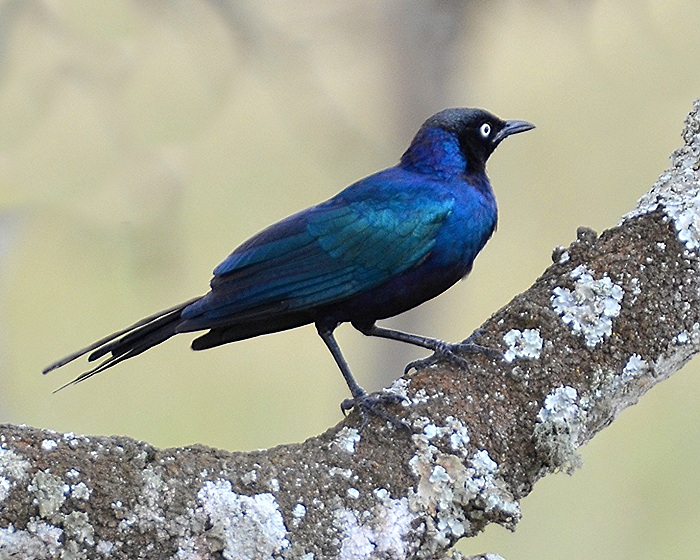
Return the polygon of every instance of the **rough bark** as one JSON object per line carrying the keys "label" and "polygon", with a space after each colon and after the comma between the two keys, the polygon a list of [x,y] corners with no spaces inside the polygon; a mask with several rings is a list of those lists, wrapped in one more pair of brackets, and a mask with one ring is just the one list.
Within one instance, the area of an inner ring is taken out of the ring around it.
{"label": "rough bark", "polygon": [[478,343],[503,351],[503,359],[470,354],[467,367],[454,360],[435,357],[398,379],[389,390],[405,395],[408,401],[391,409],[411,427],[409,431],[375,419],[361,432],[355,413],[327,432],[304,442],[251,453],[234,453],[198,446],[161,450],[125,437],[89,437],[11,425],[0,426],[0,558],[157,558],[192,559],[301,558],[305,559],[442,558],[458,539],[476,534],[491,522],[514,528],[520,516],[519,502],[542,476],[557,470],[572,470],[579,462],[577,450],[650,388],[682,367],[700,349],[700,99],[687,119],[684,134],[685,146],[672,155],[672,165],[620,224],[600,234],[581,227],[576,242],[554,251],[553,263],[533,285],[485,322],[478,335]]}

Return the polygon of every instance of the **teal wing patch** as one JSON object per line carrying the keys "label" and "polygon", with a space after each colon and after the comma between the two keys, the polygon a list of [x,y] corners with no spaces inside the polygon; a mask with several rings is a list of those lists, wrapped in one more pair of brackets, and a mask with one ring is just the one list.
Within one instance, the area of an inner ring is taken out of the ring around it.
{"label": "teal wing patch", "polygon": [[[183,314],[187,329],[209,328],[221,324],[261,318],[271,314],[329,304],[373,288],[418,264],[430,253],[439,230],[452,209],[452,200],[437,201],[432,200],[422,206],[389,200],[382,204],[372,201],[358,201],[343,205],[327,203],[288,218],[268,228],[242,245],[215,269],[211,292]],[[406,208],[412,208],[414,213],[407,213]]]}

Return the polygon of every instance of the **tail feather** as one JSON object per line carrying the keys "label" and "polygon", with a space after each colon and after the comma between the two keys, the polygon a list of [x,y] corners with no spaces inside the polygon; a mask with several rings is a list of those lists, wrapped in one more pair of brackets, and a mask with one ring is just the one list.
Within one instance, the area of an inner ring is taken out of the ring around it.
{"label": "tail feather", "polygon": [[83,373],[74,380],[59,388],[58,390],[86,379],[165,341],[177,333],[177,326],[181,320],[182,309],[201,298],[198,297],[145,318],[122,330],[103,338],[88,346],[69,355],[46,367],[42,372],[46,374],[89,353],[88,361],[92,362],[111,353],[108,358],[94,368]]}
{"label": "tail feather", "polygon": [[306,310],[282,315],[278,317],[261,319],[253,321],[250,320],[211,328],[208,332],[195,339],[192,343],[192,350],[202,350],[266,334],[282,331],[299,327],[314,322],[314,316]]}

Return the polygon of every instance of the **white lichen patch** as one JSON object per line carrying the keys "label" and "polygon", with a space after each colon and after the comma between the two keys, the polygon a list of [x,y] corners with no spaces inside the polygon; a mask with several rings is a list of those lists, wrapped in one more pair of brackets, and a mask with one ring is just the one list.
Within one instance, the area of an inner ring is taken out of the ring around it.
{"label": "white lichen patch", "polygon": [[190,537],[180,539],[178,548],[175,554],[168,560],[201,560],[207,557],[203,555],[201,550],[202,546],[198,538]]}
{"label": "white lichen patch", "polygon": [[623,221],[652,212],[661,207],[667,219],[673,223],[677,232],[679,241],[683,243],[688,250],[697,251],[700,247],[700,173],[700,136],[697,132],[700,101],[696,101],[694,111],[689,115],[684,133],[686,143],[684,147],[677,150],[671,156],[672,168],[663,173],[657,180],[653,188],[640,199],[636,209],[624,216]]}
{"label": "white lichen patch", "polygon": [[88,500],[91,494],[91,490],[84,482],[80,482],[70,486],[70,493],[72,498],[79,500]]}
{"label": "white lichen patch", "polygon": [[666,214],[673,222],[678,233],[678,239],[690,250],[697,250],[700,245],[700,192],[696,192],[695,196],[691,197],[686,195],[679,197],[675,197],[665,201],[664,206]]}
{"label": "white lichen patch", "polygon": [[413,404],[415,405],[428,403],[430,397],[428,393],[425,388],[419,388],[415,393],[413,398],[409,401],[402,403],[407,406]]}
{"label": "white lichen patch", "polygon": [[424,388],[417,390],[414,394],[412,398],[409,397],[408,390],[410,383],[408,379],[402,377],[395,380],[392,385],[384,390],[387,393],[396,395],[400,397],[400,402],[403,407],[409,407],[415,405],[427,403],[430,398]]}
{"label": "white lichen patch", "polygon": [[373,541],[375,534],[374,530],[369,526],[362,526],[358,520],[357,515],[353,510],[341,509],[335,513],[334,522],[342,531],[342,535],[340,543],[339,557],[341,560],[368,559],[374,554],[376,546]]}
{"label": "white lichen patch", "polygon": [[263,493],[250,496],[240,495],[233,491],[230,481],[219,480],[214,482],[206,481],[198,494],[198,499],[211,525],[209,532],[212,538],[216,538],[221,541],[223,557],[228,560],[256,560],[271,559],[288,547],[287,531],[275,497],[269,493]]}
{"label": "white lichen patch", "polygon": [[257,480],[258,476],[257,477],[257,472],[254,468],[253,470],[249,471],[241,476],[241,481],[242,483],[248,485],[253,484],[258,481]]}
{"label": "white lichen patch", "polygon": [[632,354],[628,360],[622,371],[621,378],[621,382],[628,382],[641,376],[649,367],[648,363],[637,354]]}
{"label": "white lichen patch", "polygon": [[11,481],[5,477],[0,477],[0,503],[6,499],[10,492],[12,485]]}
{"label": "white lichen patch", "polygon": [[68,470],[65,475],[67,479],[77,480],[80,476],[80,472],[76,469],[72,468],[73,469]]}
{"label": "white lichen patch", "polygon": [[[183,540],[191,536],[192,527],[197,523],[204,524],[206,520],[206,515],[199,507],[196,513],[189,511],[173,516],[172,510],[174,501],[177,495],[177,486],[168,478],[163,478],[166,471],[157,465],[169,464],[171,457],[161,457],[157,463],[148,464],[141,471],[141,483],[135,504],[126,504],[118,500],[111,504],[116,517],[120,520],[116,528],[127,540],[130,532],[153,532],[158,539],[165,539],[175,534],[181,535]],[[114,546],[121,547],[121,540],[116,540]]]}
{"label": "white lichen patch", "polygon": [[474,514],[476,510],[481,510],[480,516],[485,516],[511,529],[520,517],[519,504],[505,488],[505,484],[497,475],[497,464],[490,459],[485,449],[475,453],[470,461],[466,463],[453,455],[443,454],[431,445],[421,453],[417,453],[411,460],[409,464],[414,474],[420,479],[416,491],[409,495],[409,503],[412,510],[428,513],[428,532],[431,552],[435,552],[442,548],[449,546],[454,539],[473,534],[470,521],[464,512],[468,510]]}
{"label": "white lichen patch", "polygon": [[[61,435],[61,439],[67,442],[71,448],[75,448],[82,444],[87,444],[91,442],[89,437],[71,432],[66,432]],[[98,448],[100,448],[102,444],[98,444]]]}
{"label": "white lichen patch", "polygon": [[[39,470],[34,475],[25,490],[32,498],[32,503],[38,508],[38,516],[31,518],[25,531],[11,531],[0,536],[0,558],[5,558],[2,553],[6,551],[3,543],[10,539],[10,550],[15,554],[6,557],[29,558],[59,557],[54,555],[54,543],[60,543],[61,558],[87,558],[87,550],[95,547],[94,529],[87,513],[80,511],[72,511],[65,513],[64,505],[69,498],[76,500],[86,500],[90,498],[91,490],[83,481],[68,485],[64,479],[46,470]],[[74,480],[80,477],[80,472],[71,468],[64,477],[69,480]],[[39,553],[35,547],[43,547]],[[25,554],[30,548],[34,552]]]}
{"label": "white lichen patch", "polygon": [[377,488],[373,490],[373,494],[382,502],[387,499],[391,497],[388,490],[384,488]]}
{"label": "white lichen patch", "polygon": [[64,517],[62,524],[67,537],[79,543],[94,547],[94,530],[91,524],[87,513],[78,511],[74,511]]}
{"label": "white lichen patch", "polygon": [[292,510],[292,526],[298,527],[305,516],[307,511],[305,505],[301,503],[297,503]]}
{"label": "white lichen patch", "polygon": [[641,198],[636,209],[624,216],[623,221],[657,210],[661,206],[667,218],[674,224],[680,242],[684,244],[688,250],[697,251],[700,246],[700,183],[696,172],[687,168],[683,174],[679,176],[677,172],[667,171],[661,175],[652,189]]}
{"label": "white lichen patch", "polygon": [[408,392],[409,380],[403,377],[395,379],[389,387],[385,389],[385,392],[399,396],[402,400],[402,402],[406,402],[408,398]]}
{"label": "white lichen patch", "polygon": [[359,431],[355,428],[346,426],[339,430],[332,442],[331,445],[344,452],[350,454],[354,454],[356,444],[360,442],[361,438]]}
{"label": "white lichen patch", "polygon": [[676,344],[681,345],[687,345],[689,344],[696,345],[700,344],[700,324],[694,323],[690,331],[683,331],[676,335],[675,340]]}
{"label": "white lichen patch", "polygon": [[552,254],[552,261],[556,264],[564,264],[570,261],[571,257],[566,247],[559,245],[553,249]]}
{"label": "white lichen patch", "polygon": [[27,477],[27,473],[31,466],[29,462],[20,455],[15,452],[0,445],[0,475],[14,481],[22,481]]}
{"label": "white lichen patch", "polygon": [[[164,522],[162,505],[167,503],[173,491],[169,488],[156,470],[150,464],[141,472],[142,484],[138,499],[138,503],[134,505],[132,510],[128,511],[121,520],[118,526],[119,530],[123,532],[130,531],[132,526],[137,526],[144,530],[163,527]],[[120,501],[120,510],[122,505]]]}
{"label": "white lichen patch", "polygon": [[[469,455],[467,428],[457,419],[450,417],[445,422],[445,426],[438,426],[424,418],[417,419],[413,425],[422,432],[412,435],[417,453],[409,460],[409,466],[418,479],[417,487],[409,494],[409,504],[412,511],[419,511],[428,515],[427,528],[430,552],[436,552],[449,545],[454,539],[473,534],[471,523],[464,511],[470,511],[478,517],[486,517],[512,529],[520,516],[519,504],[507,490],[504,481],[497,475],[498,467],[485,449]],[[447,447],[454,452],[443,452],[439,446]]]}
{"label": "white lichen patch", "polygon": [[594,279],[593,273],[582,264],[570,272],[570,276],[576,280],[573,292],[567,288],[555,287],[551,299],[552,307],[556,313],[560,315],[564,323],[569,325],[574,333],[583,335],[586,344],[589,348],[593,348],[612,333],[612,320],[620,314],[624,290],[606,275],[599,279]]}
{"label": "white lichen patch", "polygon": [[351,469],[346,469],[334,466],[329,468],[328,472],[329,476],[333,477],[335,476],[339,476],[346,479],[357,478],[353,473]]}
{"label": "white lichen patch", "polygon": [[414,442],[422,448],[426,446],[433,440],[437,441],[442,439],[448,443],[450,448],[458,453],[461,457],[466,457],[468,453],[468,446],[470,439],[468,432],[468,428],[459,420],[452,416],[445,417],[445,426],[438,426],[434,424],[426,417],[420,417],[414,420],[413,425],[416,430],[422,430],[421,433],[413,435]]}
{"label": "white lichen patch", "polygon": [[373,558],[406,558],[408,554],[408,541],[404,538],[411,530],[411,525],[415,515],[409,508],[407,498],[395,499],[385,497],[366,514],[362,514],[350,509],[341,509],[334,513],[334,524],[341,533],[338,556],[339,560],[369,560]]}
{"label": "white lichen patch", "polygon": [[114,543],[110,541],[104,540],[99,540],[96,545],[95,549],[97,553],[103,556],[107,557],[111,557],[112,552],[114,548]]}
{"label": "white lichen patch", "polygon": [[58,446],[58,442],[52,439],[44,439],[41,444],[41,450],[49,452],[55,450]]}
{"label": "white lichen patch", "polygon": [[538,329],[526,329],[522,331],[516,329],[512,329],[503,336],[507,347],[503,358],[510,363],[519,358],[534,360],[539,359],[541,351],[543,347],[543,340]]}
{"label": "white lichen patch", "polygon": [[555,470],[560,469],[571,474],[582,463],[577,451],[580,444],[579,439],[584,426],[585,412],[579,405],[578,395],[575,388],[568,386],[563,386],[557,388],[545,397],[543,405],[538,413],[534,433],[536,448],[546,458],[549,465]]}
{"label": "white lichen patch", "polygon": [[61,478],[48,472],[42,471],[38,471],[33,478],[31,483],[28,487],[29,493],[34,496],[33,503],[38,506],[41,518],[50,518],[57,513],[65,501],[70,488]]}
{"label": "white lichen patch", "polygon": [[520,506],[505,489],[503,481],[497,477],[498,464],[490,458],[488,451],[479,449],[473,456],[470,462],[471,466],[468,470],[470,476],[467,481],[466,487],[470,494],[476,495],[483,503],[486,513],[496,512],[505,522],[505,526],[512,526],[512,523],[520,517]]}
{"label": "white lichen patch", "polygon": [[61,550],[62,546],[61,539],[63,531],[59,528],[44,522],[30,521],[26,530],[16,530],[11,523],[5,528],[0,528],[0,558],[43,560],[63,557]]}

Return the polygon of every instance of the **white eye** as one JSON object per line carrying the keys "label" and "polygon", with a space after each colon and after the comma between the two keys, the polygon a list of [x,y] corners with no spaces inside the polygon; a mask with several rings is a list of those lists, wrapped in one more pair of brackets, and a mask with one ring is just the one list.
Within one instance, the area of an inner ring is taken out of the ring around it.
{"label": "white eye", "polygon": [[479,132],[482,137],[486,138],[490,135],[491,131],[491,125],[488,123],[483,123],[479,128]]}

